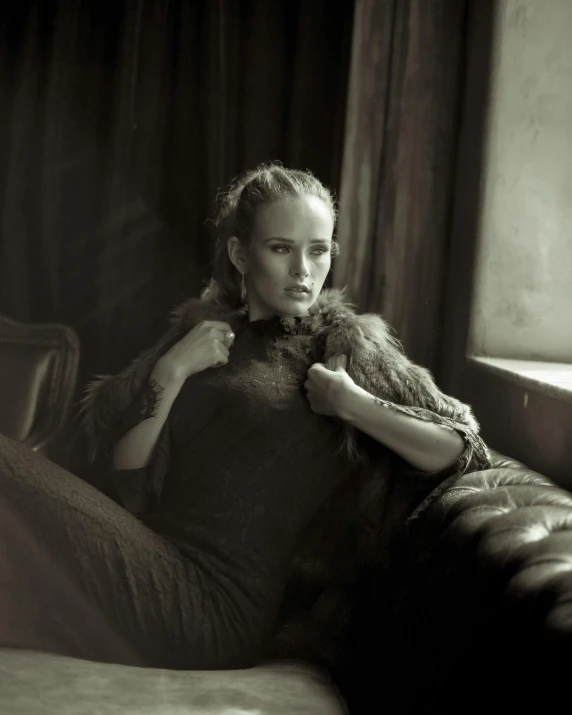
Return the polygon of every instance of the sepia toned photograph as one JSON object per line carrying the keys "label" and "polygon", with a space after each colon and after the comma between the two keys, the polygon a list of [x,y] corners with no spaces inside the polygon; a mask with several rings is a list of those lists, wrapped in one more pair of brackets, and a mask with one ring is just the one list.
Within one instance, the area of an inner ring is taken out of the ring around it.
{"label": "sepia toned photograph", "polygon": [[565,712],[572,678],[572,0],[5,0],[0,9],[0,715],[449,715]]}

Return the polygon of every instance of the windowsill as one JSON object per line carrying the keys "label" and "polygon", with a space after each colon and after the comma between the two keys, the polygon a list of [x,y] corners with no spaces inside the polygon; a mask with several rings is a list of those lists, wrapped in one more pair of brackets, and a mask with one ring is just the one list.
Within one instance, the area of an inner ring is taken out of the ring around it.
{"label": "windowsill", "polygon": [[561,400],[572,404],[572,364],[499,358],[472,356],[468,356],[468,362],[478,368],[486,370],[532,391],[538,392],[546,396]]}

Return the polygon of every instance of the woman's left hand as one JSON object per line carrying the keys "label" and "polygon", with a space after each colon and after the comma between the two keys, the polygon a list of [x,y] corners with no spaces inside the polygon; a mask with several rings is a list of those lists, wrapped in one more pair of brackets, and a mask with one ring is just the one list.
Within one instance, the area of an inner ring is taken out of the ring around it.
{"label": "woman's left hand", "polygon": [[347,396],[355,385],[353,380],[346,371],[347,355],[339,355],[329,359],[326,365],[319,363],[314,364],[308,369],[307,380],[304,384],[312,410],[320,415],[340,417]]}

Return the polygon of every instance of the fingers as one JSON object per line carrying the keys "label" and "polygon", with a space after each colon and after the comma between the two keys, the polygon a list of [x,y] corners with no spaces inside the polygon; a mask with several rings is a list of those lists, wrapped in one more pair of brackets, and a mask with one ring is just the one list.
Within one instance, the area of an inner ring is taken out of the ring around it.
{"label": "fingers", "polygon": [[205,321],[203,324],[204,327],[212,337],[213,339],[217,340],[226,347],[229,347],[234,343],[235,335],[230,325],[221,321]]}
{"label": "fingers", "polygon": [[321,399],[318,395],[313,394],[312,392],[308,392],[308,401],[311,408],[313,412],[323,415],[327,415],[331,414],[331,409],[325,401]]}
{"label": "fingers", "polygon": [[[311,394],[316,394],[321,392],[324,388],[324,383],[319,376],[316,380],[316,372],[311,373],[311,368],[308,372],[308,376],[303,386],[306,391]],[[325,370],[324,366],[319,366],[324,370]]]}
{"label": "fingers", "polygon": [[217,347],[217,357],[221,359],[223,359],[228,362],[229,356],[229,349],[222,343],[220,343]]}
{"label": "fingers", "polygon": [[235,339],[235,335],[229,323],[222,321],[204,321],[201,325],[203,331],[206,331],[212,341],[211,348],[214,352],[214,359],[211,367],[220,367],[226,365],[229,361],[229,349],[232,345]]}
{"label": "fingers", "polygon": [[229,361],[229,350],[223,342],[216,341],[214,345],[215,353],[215,357],[213,367],[220,367],[227,364]]}
{"label": "fingers", "polygon": [[332,370],[332,371],[336,369],[337,363],[337,356],[332,356],[327,360],[326,365],[327,369]]}
{"label": "fingers", "polygon": [[234,343],[235,335],[229,323],[222,321],[207,321],[208,326],[213,330],[216,331],[216,337],[227,347],[229,347]]}
{"label": "fingers", "polygon": [[203,334],[210,334],[221,341],[232,342],[235,336],[232,327],[229,323],[222,321],[203,321],[190,331],[191,332],[198,330]]}
{"label": "fingers", "polygon": [[221,332],[232,331],[232,327],[228,322],[222,321],[216,321],[203,321],[206,326],[215,328]]}
{"label": "fingers", "polygon": [[213,364],[213,367],[221,367],[228,363],[229,353],[225,346],[221,344],[219,350],[217,350],[215,361]]}
{"label": "fingers", "polygon": [[223,343],[226,347],[230,347],[233,343],[235,338],[235,336],[232,330],[229,330],[224,333],[223,339]]}
{"label": "fingers", "polygon": [[327,361],[326,366],[330,371],[345,370],[347,367],[347,355],[343,354],[331,356]]}
{"label": "fingers", "polygon": [[308,370],[307,374],[309,378],[320,381],[323,380],[324,374],[328,372],[326,365],[319,363],[314,363]]}

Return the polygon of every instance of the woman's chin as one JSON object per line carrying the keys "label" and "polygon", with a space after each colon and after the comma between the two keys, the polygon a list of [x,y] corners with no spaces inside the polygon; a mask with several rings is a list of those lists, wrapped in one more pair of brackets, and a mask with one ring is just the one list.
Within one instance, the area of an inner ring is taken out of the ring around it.
{"label": "woman's chin", "polygon": [[281,297],[280,301],[276,301],[277,312],[284,317],[293,316],[299,316],[306,315],[309,309],[314,301],[311,293],[303,293],[299,296],[295,296],[285,293],[283,297]]}
{"label": "woman's chin", "polygon": [[267,318],[276,315],[282,317],[289,317],[304,316],[308,314],[311,307],[317,298],[313,292],[304,294],[295,297],[283,292],[278,294],[273,295],[261,300],[251,298],[249,302],[249,320],[255,320],[261,318]]}

